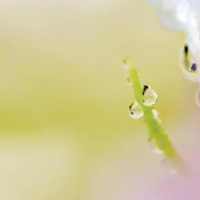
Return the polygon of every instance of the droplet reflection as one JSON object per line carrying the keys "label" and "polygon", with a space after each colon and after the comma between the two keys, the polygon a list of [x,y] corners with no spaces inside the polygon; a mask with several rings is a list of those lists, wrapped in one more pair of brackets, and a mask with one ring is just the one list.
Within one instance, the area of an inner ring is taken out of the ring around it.
{"label": "droplet reflection", "polygon": [[131,105],[129,107],[128,112],[131,118],[132,117],[134,119],[138,119],[142,117],[143,116],[143,112],[141,108],[138,104],[136,100],[135,102],[131,103]]}
{"label": "droplet reflection", "polygon": [[158,96],[155,90],[153,89],[149,86],[144,86],[143,89],[143,101],[144,105],[148,106],[152,106],[153,105],[157,102]]}

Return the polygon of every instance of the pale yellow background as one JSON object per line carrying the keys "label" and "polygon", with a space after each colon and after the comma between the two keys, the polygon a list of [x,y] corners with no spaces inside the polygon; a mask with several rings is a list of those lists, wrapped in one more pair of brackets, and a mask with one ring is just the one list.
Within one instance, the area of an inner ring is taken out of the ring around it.
{"label": "pale yellow background", "polygon": [[168,178],[163,172],[160,162],[148,149],[147,140],[147,131],[141,120],[135,121],[128,116],[127,111],[128,105],[133,101],[133,95],[126,82],[127,75],[121,65],[122,58],[130,54],[136,67],[140,74],[141,82],[155,88],[159,96],[157,105],[163,124],[176,146],[183,155],[193,146],[193,141],[189,140],[191,132],[188,126],[194,126],[190,119],[195,118],[194,112],[198,111],[194,101],[194,95],[197,85],[191,83],[184,78],[179,68],[178,59],[180,48],[184,40],[184,33],[170,32],[163,29],[157,19],[156,8],[144,0],[50,0],[1,0],[0,5],[0,130],[1,134],[0,145],[0,200],[119,200],[130,199],[125,195],[132,195],[134,199],[141,200],[140,196],[153,181],[157,184]]}

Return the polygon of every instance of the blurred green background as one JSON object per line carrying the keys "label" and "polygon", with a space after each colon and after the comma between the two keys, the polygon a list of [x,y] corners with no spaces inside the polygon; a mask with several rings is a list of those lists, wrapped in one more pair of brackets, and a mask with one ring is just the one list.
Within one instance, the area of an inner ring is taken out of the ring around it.
{"label": "blurred green background", "polygon": [[127,113],[128,106],[133,100],[133,95],[126,81],[127,75],[122,66],[122,59],[128,55],[132,57],[134,64],[140,75],[141,82],[155,88],[159,97],[156,107],[158,108],[164,126],[172,139],[180,154],[186,157],[195,150],[195,139],[191,139],[191,127],[193,127],[193,134],[197,134],[198,112],[194,100],[194,93],[197,86],[185,79],[180,70],[178,60],[179,51],[185,37],[183,33],[166,31],[159,23],[155,7],[144,0],[109,0],[105,1],[93,0],[65,0],[39,0],[1,0],[0,5],[0,129],[1,134],[0,145],[0,199],[5,200],[58,200],[111,200],[148,199],[141,196],[153,185],[167,184],[171,179],[163,171],[159,160],[150,152],[147,142],[147,131],[141,120],[136,121],[130,118]]}

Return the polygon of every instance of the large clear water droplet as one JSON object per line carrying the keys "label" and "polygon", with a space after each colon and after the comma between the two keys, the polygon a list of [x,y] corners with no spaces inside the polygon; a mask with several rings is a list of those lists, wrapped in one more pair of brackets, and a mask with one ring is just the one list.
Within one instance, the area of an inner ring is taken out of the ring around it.
{"label": "large clear water droplet", "polygon": [[148,106],[152,106],[153,105],[157,102],[158,96],[155,90],[150,87],[151,86],[144,85],[143,90],[143,101],[144,105]]}
{"label": "large clear water droplet", "polygon": [[162,164],[163,167],[166,172],[170,174],[174,174],[178,172],[178,171],[169,159],[165,158],[164,158],[161,164]]}
{"label": "large clear water droplet", "polygon": [[129,107],[128,112],[131,118],[132,117],[134,119],[138,119],[142,117],[143,116],[143,112],[141,108],[138,104],[136,100],[135,102],[131,103]]}

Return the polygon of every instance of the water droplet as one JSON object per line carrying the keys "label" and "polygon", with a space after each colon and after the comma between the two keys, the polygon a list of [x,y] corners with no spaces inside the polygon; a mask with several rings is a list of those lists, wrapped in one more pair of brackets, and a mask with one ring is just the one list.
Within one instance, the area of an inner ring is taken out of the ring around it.
{"label": "water droplet", "polygon": [[175,167],[174,165],[173,167],[173,165],[169,159],[165,158],[164,158],[162,162],[162,165],[165,171],[170,174],[174,174],[178,172],[178,171]]}
{"label": "water droplet", "polygon": [[138,119],[142,117],[143,116],[143,112],[141,108],[138,104],[136,100],[133,104],[132,102],[131,105],[129,107],[128,112],[131,118],[132,117],[134,119]]}
{"label": "water droplet", "polygon": [[126,62],[124,60],[122,63],[122,67],[126,70],[130,69],[129,68]]}
{"label": "water droplet", "polygon": [[149,145],[152,152],[158,155],[163,155],[163,151],[158,148],[154,140],[153,139],[149,139],[148,142]]}
{"label": "water droplet", "polygon": [[154,116],[157,120],[159,113],[156,109],[152,109],[152,111],[154,115]]}
{"label": "water droplet", "polygon": [[153,105],[157,102],[158,96],[154,89],[153,90],[150,86],[146,86],[146,84],[143,88],[143,101],[144,105],[148,106],[152,106]]}
{"label": "water droplet", "polygon": [[153,149],[153,152],[158,155],[163,155],[163,151],[159,149],[156,147],[157,148]]}
{"label": "water droplet", "polygon": [[159,112],[155,109],[152,109],[152,111],[156,120],[161,124],[162,121],[161,120],[158,116],[159,116]]}
{"label": "water droplet", "polygon": [[132,82],[131,82],[130,78],[127,78],[127,82],[129,86],[132,86]]}

